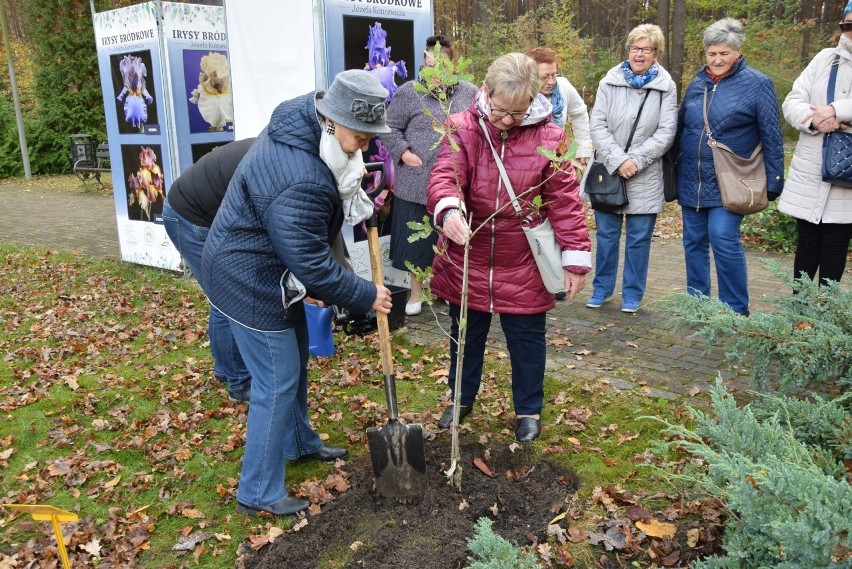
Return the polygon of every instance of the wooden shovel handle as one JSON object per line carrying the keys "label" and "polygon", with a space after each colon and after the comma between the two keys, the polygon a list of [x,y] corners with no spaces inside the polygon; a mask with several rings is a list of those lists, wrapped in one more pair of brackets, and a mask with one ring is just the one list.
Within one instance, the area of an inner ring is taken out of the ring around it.
{"label": "wooden shovel handle", "polygon": [[[388,315],[376,310],[376,315],[380,346],[383,373],[388,377],[393,375],[393,363],[391,351]],[[380,247],[377,227],[367,225],[368,246],[370,255],[371,271],[374,284],[384,286],[384,280]]]}

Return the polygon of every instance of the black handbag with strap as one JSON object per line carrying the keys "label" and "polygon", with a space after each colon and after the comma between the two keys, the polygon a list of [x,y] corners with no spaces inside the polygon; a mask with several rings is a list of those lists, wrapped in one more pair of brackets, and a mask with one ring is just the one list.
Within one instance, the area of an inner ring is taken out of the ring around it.
{"label": "black handbag with strap", "polygon": [[[852,134],[840,130],[836,130],[823,136],[823,144],[822,180],[830,183],[847,187],[852,187]],[[839,62],[839,55],[835,55],[831,68],[827,90],[827,104],[831,105],[834,99]]]}
{"label": "black handbag with strap", "polygon": [[[608,212],[613,212],[621,209],[629,204],[626,188],[626,180],[616,173],[611,175],[604,164],[595,160],[589,167],[584,190],[594,210]],[[650,90],[647,90],[640,106],[624,149],[626,153],[632,142],[645,102],[650,94]]]}

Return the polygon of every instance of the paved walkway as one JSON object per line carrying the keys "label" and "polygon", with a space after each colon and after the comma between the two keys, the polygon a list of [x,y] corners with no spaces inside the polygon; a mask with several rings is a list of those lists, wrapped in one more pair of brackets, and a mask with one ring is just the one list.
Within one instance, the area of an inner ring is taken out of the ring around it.
{"label": "paved walkway", "polygon": [[[707,355],[702,341],[684,332],[675,331],[674,323],[653,303],[670,292],[684,290],[685,270],[680,239],[655,237],[652,245],[648,288],[641,311],[631,315],[620,313],[618,297],[600,309],[588,309],[584,305],[591,288],[591,273],[582,298],[572,303],[563,300],[549,315],[549,338],[548,369],[553,375],[568,380],[579,378],[602,378],[619,387],[641,387],[651,396],[672,397],[688,393],[694,385],[705,391],[713,382],[718,369],[735,388],[747,388],[747,384],[729,370],[722,357],[724,347],[716,346]],[[91,257],[119,259],[119,251],[113,197],[76,190],[42,187],[35,182],[22,191],[0,184],[0,242],[76,252]],[[764,297],[788,294],[782,285],[766,268],[760,259],[771,258],[790,268],[792,257],[749,251],[748,258],[752,312],[767,306]],[[437,319],[426,309],[421,315],[406,318],[405,333],[415,341],[447,344],[446,337],[441,334],[437,322],[448,324],[445,305],[439,305]],[[493,350],[506,350],[496,317],[491,342]]]}

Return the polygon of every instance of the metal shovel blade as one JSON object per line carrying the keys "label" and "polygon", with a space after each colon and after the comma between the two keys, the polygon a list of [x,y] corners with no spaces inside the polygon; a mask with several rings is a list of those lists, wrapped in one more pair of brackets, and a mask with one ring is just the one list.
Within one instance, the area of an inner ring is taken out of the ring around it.
{"label": "metal shovel blade", "polygon": [[398,420],[391,420],[383,427],[371,427],[366,431],[374,473],[377,493],[382,496],[403,501],[422,498],[426,491],[427,481],[422,425],[418,424],[405,425]]}
{"label": "metal shovel blade", "polygon": [[[376,316],[383,372],[384,387],[388,408],[388,422],[383,428],[373,427],[367,429],[367,435],[376,484],[376,490],[379,495],[404,501],[412,501],[422,497],[425,493],[427,480],[422,426],[418,424],[405,425],[399,421],[388,318],[386,314],[377,311]],[[373,280],[376,285],[384,283],[375,213],[368,221],[367,234]]]}

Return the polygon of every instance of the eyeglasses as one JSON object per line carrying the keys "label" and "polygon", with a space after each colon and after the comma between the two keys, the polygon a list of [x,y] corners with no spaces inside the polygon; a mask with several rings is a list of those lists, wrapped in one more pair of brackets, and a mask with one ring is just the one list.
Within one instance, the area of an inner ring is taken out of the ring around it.
{"label": "eyeglasses", "polygon": [[846,32],[852,31],[852,21],[843,21],[838,23],[838,25],[841,31]]}
{"label": "eyeglasses", "polygon": [[511,115],[512,120],[517,122],[522,121],[529,117],[531,113],[527,112],[511,112],[504,110],[495,109],[491,108],[491,114],[494,118],[498,119],[502,119],[507,116]]}
{"label": "eyeglasses", "polygon": [[554,73],[546,75],[540,76],[539,75],[540,82],[545,83],[556,80],[556,78],[561,77],[561,73]]}
{"label": "eyeglasses", "polygon": [[646,47],[633,46],[629,46],[628,49],[629,53],[634,54],[641,52],[646,55],[656,51],[657,48],[648,46]]}

